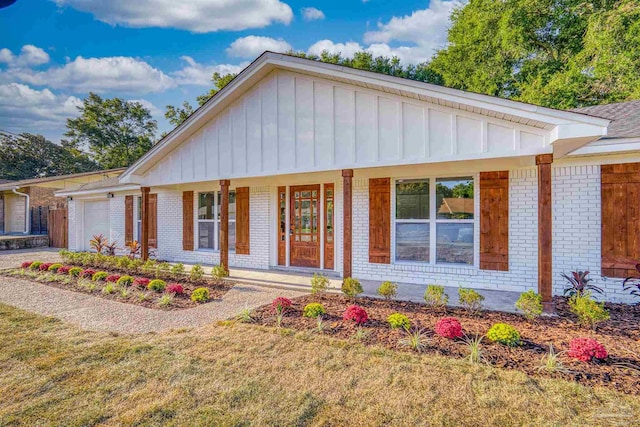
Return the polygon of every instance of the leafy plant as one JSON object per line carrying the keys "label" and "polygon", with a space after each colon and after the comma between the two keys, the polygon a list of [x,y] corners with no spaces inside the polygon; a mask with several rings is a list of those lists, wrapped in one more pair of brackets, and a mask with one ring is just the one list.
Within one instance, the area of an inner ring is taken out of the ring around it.
{"label": "leafy plant", "polygon": [[91,279],[95,282],[98,281],[104,281],[109,275],[108,273],[103,271],[100,271],[93,274]]}
{"label": "leafy plant", "polygon": [[117,281],[117,285],[127,287],[131,286],[134,281],[134,279],[132,276],[124,275],[125,276],[121,276]]}
{"label": "leafy plant", "polygon": [[102,253],[102,252],[104,248],[108,243],[108,241],[106,237],[102,234],[97,234],[99,235],[93,235],[92,238],[89,243],[90,243],[90,247],[96,251],[98,253]]}
{"label": "leafy plant", "polygon": [[167,262],[160,262],[162,263],[157,263],[155,273],[155,277],[158,278],[166,278],[169,272],[171,267],[169,263]]}
{"label": "leafy plant", "polygon": [[212,270],[212,274],[211,272],[213,278],[219,280],[225,277],[229,277],[229,273],[225,268],[223,264],[213,266]]}
{"label": "leafy plant", "polygon": [[68,274],[71,276],[75,277],[79,277],[82,273],[84,270],[80,267],[73,267],[69,269]]}
{"label": "leafy plant", "polygon": [[444,317],[437,322],[435,328],[436,334],[445,338],[452,339],[459,338],[463,336],[462,327],[458,319],[454,317]]}
{"label": "leafy plant", "polygon": [[316,318],[325,314],[326,314],[326,312],[322,304],[318,303],[309,303],[304,307],[303,312],[303,316],[305,317],[312,318]]}
{"label": "leafy plant", "polygon": [[459,288],[458,293],[460,305],[464,308],[471,313],[476,313],[481,310],[482,306],[482,302],[486,298],[480,294],[476,291],[472,289],[463,288]]}
{"label": "leafy plant", "polygon": [[569,372],[564,366],[562,362],[558,357],[563,354],[563,352],[557,353],[555,352],[552,343],[549,346],[549,352],[542,356],[541,361],[537,369],[539,371],[544,371],[552,373],[559,372]]}
{"label": "leafy plant", "polygon": [[361,325],[367,322],[368,318],[368,314],[363,308],[357,305],[350,305],[345,311],[343,315],[343,320],[348,321],[354,321],[357,325]]}
{"label": "leafy plant", "polygon": [[572,296],[577,295],[581,295],[589,291],[594,291],[601,294],[603,289],[589,283],[593,280],[587,276],[591,273],[588,271],[573,271],[570,276],[562,272],[562,277],[567,281],[567,285],[565,286],[564,293],[566,295]]}
{"label": "leafy plant", "polygon": [[117,247],[117,241],[113,241],[113,242],[105,244],[104,249],[104,253],[109,256],[113,256],[112,257],[116,255]]}
{"label": "leafy plant", "polygon": [[277,327],[280,327],[285,311],[292,306],[292,302],[290,299],[283,297],[276,297],[272,302],[272,306],[276,314],[276,321]]}
{"label": "leafy plant", "polygon": [[127,251],[128,251],[127,256],[128,258],[132,260],[136,258],[140,253],[141,249],[141,245],[140,244],[137,240],[133,240],[130,244],[126,245]]}
{"label": "leafy plant", "polygon": [[362,327],[357,327],[354,333],[350,338],[352,340],[359,342],[366,340],[369,337],[370,333],[366,328]]}
{"label": "leafy plant", "polygon": [[155,280],[151,280],[147,286],[147,289],[153,291],[157,292],[161,292],[165,290],[166,286],[166,282],[164,280],[158,279],[153,279]]}
{"label": "leafy plant", "polygon": [[50,265],[48,269],[47,270],[51,272],[57,272],[59,268],[63,267],[63,264],[59,263],[55,263],[51,265]]}
{"label": "leafy plant", "polygon": [[40,267],[43,263],[39,261],[34,261],[29,265],[29,269],[34,270],[39,270]]}
{"label": "leafy plant", "polygon": [[64,274],[68,275],[70,270],[72,269],[72,266],[66,265],[61,266],[63,267],[58,268],[57,273],[60,274]]}
{"label": "leafy plant", "polygon": [[487,338],[493,342],[497,342],[501,344],[506,345],[512,347],[517,346],[521,343],[521,338],[520,334],[515,327],[504,323],[495,323],[489,330],[487,334]]}
{"label": "leafy plant", "polygon": [[523,312],[524,316],[528,319],[531,320],[541,315],[543,311],[542,297],[532,290],[522,293],[519,298],[515,304],[516,308]]}
{"label": "leafy plant", "polygon": [[625,278],[622,284],[623,290],[631,292],[629,293],[636,297],[640,297],[640,263],[635,265],[635,268],[638,273],[637,275]]}
{"label": "leafy plant", "polygon": [[468,352],[467,360],[472,363],[479,363],[484,360],[482,347],[482,343],[483,337],[477,335],[473,338],[469,337],[470,336],[465,336],[464,343],[467,348]]}
{"label": "leafy plant", "polygon": [[324,329],[323,317],[322,316],[318,316],[316,319],[317,323],[316,324],[316,331],[318,332],[322,332]]}
{"label": "leafy plant", "polygon": [[429,341],[423,331],[418,329],[408,330],[405,331],[407,335],[406,337],[399,340],[398,343],[401,347],[409,348],[420,353],[426,349]]}
{"label": "leafy plant", "polygon": [[49,267],[50,267],[54,264],[52,263],[42,263],[38,268],[39,271],[48,271]]}
{"label": "leafy plant", "polygon": [[178,263],[171,266],[170,271],[174,279],[178,279],[182,278],[185,273],[185,268],[183,263]]}
{"label": "leafy plant", "polygon": [[447,305],[449,298],[445,291],[444,286],[430,284],[425,291],[424,295],[424,299],[426,304],[431,307],[438,308],[444,307]]}
{"label": "leafy plant", "polygon": [[326,276],[318,273],[314,273],[313,277],[311,279],[311,293],[314,295],[325,292],[328,290],[330,282],[329,278]]}
{"label": "leafy plant", "polygon": [[177,295],[180,295],[184,293],[184,289],[182,285],[177,283],[170,283],[172,284],[168,284],[165,290],[166,293]]}
{"label": "leafy plant", "polygon": [[28,269],[33,263],[33,261],[25,261],[27,262],[22,262],[21,267],[23,269]]}
{"label": "leafy plant", "polygon": [[389,281],[385,281],[378,287],[377,292],[378,294],[387,300],[390,300],[396,296],[397,294],[398,285]]}
{"label": "leafy plant", "polygon": [[202,287],[194,290],[191,295],[191,300],[195,302],[202,303],[206,302],[209,300],[210,296],[209,289]]}
{"label": "leafy plant", "polygon": [[236,320],[239,321],[243,323],[251,323],[255,320],[253,318],[251,309],[245,304],[245,306],[236,317]]}
{"label": "leafy plant", "polygon": [[392,329],[396,329],[401,328],[407,330],[410,328],[411,324],[410,320],[406,315],[399,313],[393,313],[387,317],[387,322]]}
{"label": "leafy plant", "polygon": [[115,289],[114,284],[113,282],[107,282],[103,288],[102,289],[102,293],[106,294],[110,294],[114,293]]}
{"label": "leafy plant", "polygon": [[80,277],[85,278],[92,278],[96,271],[92,269],[85,269],[80,273]]}
{"label": "leafy plant", "polygon": [[128,298],[130,293],[130,291],[125,287],[120,287],[120,296],[123,298]]}
{"label": "leafy plant", "polygon": [[118,257],[116,261],[116,267],[123,270],[129,270],[133,268],[132,264],[133,264],[132,260],[125,256],[121,256],[123,257]]}
{"label": "leafy plant", "polygon": [[161,307],[166,307],[170,306],[173,302],[174,298],[173,294],[168,294],[164,293],[158,300],[158,305]]}
{"label": "leafy plant", "polygon": [[134,279],[132,283],[132,286],[138,287],[145,288],[149,285],[150,281],[150,279],[142,277],[141,277]]}
{"label": "leafy plant", "polygon": [[359,294],[363,293],[363,289],[361,283],[357,279],[349,277],[344,279],[342,285],[341,289],[343,293],[348,297],[353,298]]}
{"label": "leafy plant", "polygon": [[142,270],[145,274],[152,275],[150,274],[155,274],[157,268],[157,264],[158,264],[155,260],[151,259],[147,259],[142,266]]}
{"label": "leafy plant", "polygon": [[121,276],[119,275],[109,275],[106,279],[107,282],[116,283],[118,282]]}
{"label": "leafy plant", "polygon": [[189,275],[190,280],[196,282],[202,280],[205,274],[203,269],[201,265],[199,264],[195,264],[191,269]]}
{"label": "leafy plant", "polygon": [[150,293],[149,295],[148,293],[141,291],[137,292],[136,292],[135,296],[138,301],[143,302],[151,299]]}
{"label": "leafy plant", "polygon": [[598,303],[591,297],[591,293],[589,291],[580,294],[576,293],[568,301],[570,311],[576,315],[581,325],[595,329],[598,323],[608,320],[610,317],[609,313],[604,307],[604,303]]}
{"label": "leafy plant", "polygon": [[569,356],[585,362],[589,362],[593,359],[606,359],[608,355],[605,347],[596,340],[592,338],[575,338],[570,343],[570,349],[567,353]]}

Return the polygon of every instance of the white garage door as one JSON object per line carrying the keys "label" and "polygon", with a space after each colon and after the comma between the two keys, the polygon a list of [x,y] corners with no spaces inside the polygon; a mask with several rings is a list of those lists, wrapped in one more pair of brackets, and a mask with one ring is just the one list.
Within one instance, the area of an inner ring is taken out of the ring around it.
{"label": "white garage door", "polygon": [[84,236],[83,245],[87,251],[90,247],[89,242],[94,235],[103,234],[108,240],[110,233],[109,210],[109,201],[105,200],[106,201],[88,201],[84,203]]}

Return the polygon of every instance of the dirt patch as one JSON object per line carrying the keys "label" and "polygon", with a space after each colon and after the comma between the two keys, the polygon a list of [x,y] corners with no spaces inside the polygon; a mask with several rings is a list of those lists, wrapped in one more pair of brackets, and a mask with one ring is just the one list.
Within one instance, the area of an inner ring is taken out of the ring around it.
{"label": "dirt patch", "polygon": [[[519,314],[485,311],[473,316],[460,308],[432,309],[417,303],[393,301],[389,302],[370,298],[359,298],[355,301],[367,311],[370,320],[364,325],[365,335],[358,340],[367,344],[408,351],[397,343],[407,334],[402,330],[389,328],[386,320],[389,315],[396,312],[406,314],[411,321],[412,327],[422,329],[429,340],[426,352],[460,358],[467,357],[467,348],[463,340],[450,340],[434,334],[434,326],[438,320],[446,316],[458,317],[465,333],[468,337],[484,336],[492,325],[499,322],[507,323],[518,329],[522,338],[522,345],[514,348],[492,343],[486,338],[481,342],[484,360],[494,366],[519,370],[531,375],[567,379],[591,386],[599,385],[626,393],[640,395],[640,307],[618,304],[605,304],[611,315],[611,319],[599,325],[595,332],[578,325],[575,316],[569,312],[566,298],[556,297],[557,317],[542,317],[529,321]],[[304,306],[311,302],[321,302],[328,313],[323,318],[323,333],[342,339],[354,339],[358,328],[352,323],[341,320],[347,306],[354,303],[341,295],[308,295],[294,299],[293,304],[284,317],[281,326],[298,330],[314,330],[318,324],[315,319],[304,318],[302,314]],[[593,337],[605,346],[610,356],[606,360],[586,363],[573,359],[564,354],[559,357],[567,372],[548,373],[539,369],[542,357],[547,353],[551,344],[556,352],[568,351],[570,340],[580,337]],[[276,321],[273,309],[269,304],[254,311],[258,323],[274,326]]]}

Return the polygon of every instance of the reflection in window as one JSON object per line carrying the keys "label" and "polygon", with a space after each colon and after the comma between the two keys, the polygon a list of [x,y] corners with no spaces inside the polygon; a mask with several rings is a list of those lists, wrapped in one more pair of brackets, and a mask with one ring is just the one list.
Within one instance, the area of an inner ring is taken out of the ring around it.
{"label": "reflection in window", "polygon": [[[208,249],[219,250],[220,220],[221,192],[210,192],[198,193],[198,247],[201,249]],[[229,250],[235,250],[236,233],[235,226],[236,210],[235,195],[235,191],[229,191],[229,225],[228,238]]]}

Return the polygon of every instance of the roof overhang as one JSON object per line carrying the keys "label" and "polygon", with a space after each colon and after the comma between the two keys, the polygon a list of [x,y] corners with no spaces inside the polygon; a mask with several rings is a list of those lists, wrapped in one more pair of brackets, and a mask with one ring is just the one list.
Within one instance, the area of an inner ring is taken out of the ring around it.
{"label": "roof overhang", "polygon": [[126,168],[113,169],[64,175],[30,179],[0,183],[0,191],[11,190],[15,188],[36,187],[59,189],[72,189],[88,183],[102,180],[106,178],[119,176]]}
{"label": "roof overhang", "polygon": [[86,190],[79,189],[75,190],[63,190],[55,192],[56,197],[66,197],[73,196],[77,197],[86,196],[90,196],[99,194],[128,192],[129,191],[140,191],[140,186],[136,184],[124,184],[126,185],[121,185],[109,187],[97,188]]}

